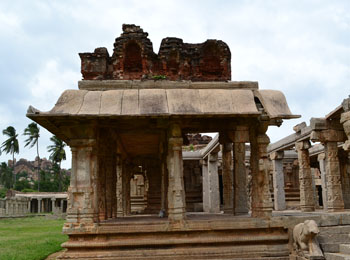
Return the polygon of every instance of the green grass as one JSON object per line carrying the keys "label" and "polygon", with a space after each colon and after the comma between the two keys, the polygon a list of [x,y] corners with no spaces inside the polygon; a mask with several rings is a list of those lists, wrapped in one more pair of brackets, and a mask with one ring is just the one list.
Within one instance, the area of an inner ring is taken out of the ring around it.
{"label": "green grass", "polygon": [[67,236],[62,234],[62,229],[64,220],[58,220],[48,219],[44,217],[27,217],[29,218],[6,219],[0,219],[0,260],[37,260],[44,259],[49,255],[62,249],[60,245],[67,240]]}

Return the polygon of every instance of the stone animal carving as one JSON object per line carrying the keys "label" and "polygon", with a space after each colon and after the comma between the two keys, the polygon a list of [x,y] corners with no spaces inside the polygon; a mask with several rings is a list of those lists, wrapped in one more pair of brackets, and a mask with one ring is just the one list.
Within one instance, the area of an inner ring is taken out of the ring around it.
{"label": "stone animal carving", "polygon": [[305,255],[322,257],[324,255],[323,254],[319,246],[319,244],[316,238],[316,236],[319,232],[318,226],[314,220],[306,220],[304,221],[306,222],[297,224],[293,229],[293,245],[296,252],[301,255],[305,256]]}

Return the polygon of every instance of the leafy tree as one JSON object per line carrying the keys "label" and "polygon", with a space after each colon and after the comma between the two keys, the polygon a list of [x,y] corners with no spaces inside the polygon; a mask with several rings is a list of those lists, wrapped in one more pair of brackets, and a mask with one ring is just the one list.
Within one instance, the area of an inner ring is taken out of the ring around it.
{"label": "leafy tree", "polygon": [[1,188],[0,191],[0,198],[5,198],[6,196],[6,194],[8,189],[6,188]]}
{"label": "leafy tree", "polygon": [[17,137],[18,137],[18,134],[16,134],[16,131],[14,127],[10,126],[3,130],[3,134],[7,136],[9,138],[3,142],[1,146],[1,150],[6,152],[7,154],[10,153],[12,154],[13,162],[12,160],[13,164],[14,183],[14,185],[16,181],[14,172],[15,162],[14,154],[17,153],[18,155],[19,151],[19,145]]}
{"label": "leafy tree", "polygon": [[50,154],[49,158],[54,164],[58,165],[58,170],[57,172],[59,180],[59,191],[63,190],[62,189],[62,183],[61,168],[61,164],[62,160],[66,160],[66,156],[64,148],[66,146],[65,142],[64,142],[56,136],[52,136],[50,139],[53,143],[53,144],[47,147]]}
{"label": "leafy tree", "polygon": [[30,123],[27,128],[25,128],[23,135],[27,136],[27,138],[25,141],[25,147],[30,146],[28,147],[32,148],[35,146],[36,146],[38,162],[37,169],[37,173],[39,180],[37,183],[38,183],[38,191],[40,191],[40,176],[39,172],[40,168],[39,146],[38,146],[40,134],[40,129],[37,124],[33,122],[34,123]]}
{"label": "leafy tree", "polygon": [[0,168],[0,180],[1,184],[5,186],[8,189],[12,187],[13,186],[13,182],[12,171],[5,162],[2,162]]}

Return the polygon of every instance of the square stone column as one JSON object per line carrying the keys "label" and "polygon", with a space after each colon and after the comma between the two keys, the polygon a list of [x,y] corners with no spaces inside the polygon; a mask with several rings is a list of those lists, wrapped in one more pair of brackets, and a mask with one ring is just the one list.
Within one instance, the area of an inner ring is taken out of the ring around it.
{"label": "square stone column", "polygon": [[42,204],[42,199],[40,198],[36,199],[38,200],[38,213],[42,213],[41,212],[42,206],[41,208]]}
{"label": "square stone column", "polygon": [[284,155],[284,151],[277,151],[279,152],[274,152],[270,154],[270,157],[272,161],[273,169],[273,176],[274,198],[274,209],[277,211],[281,211],[286,209],[285,193],[284,184],[283,160]]}
{"label": "square stone column", "polygon": [[212,153],[208,155],[208,181],[209,189],[209,212],[212,213],[219,213],[220,211],[220,193],[219,186],[218,165],[218,153],[216,152],[212,152]]}
{"label": "square stone column", "polygon": [[[224,213],[234,214],[234,202],[233,181],[234,183],[233,176],[233,169],[232,148],[232,143],[228,143],[226,142],[222,144],[222,170],[223,192],[223,201],[224,207],[223,205]],[[220,202],[220,197],[219,200]]]}
{"label": "square stone column", "polygon": [[239,215],[248,214],[248,200],[247,181],[247,177],[245,161],[245,142],[236,142],[233,144],[234,152],[233,151],[234,159],[234,211],[235,215]]}
{"label": "square stone column", "polygon": [[248,214],[249,209],[248,208],[248,194],[247,175],[245,161],[245,143],[249,142],[249,127],[242,125],[238,125],[234,131],[228,133],[230,139],[233,143],[233,164],[234,186],[234,214],[239,215]]}
{"label": "square stone column", "polygon": [[28,202],[27,208],[27,212],[30,213],[31,213],[31,197]]}
{"label": "square stone column", "polygon": [[96,153],[96,143],[94,139],[76,139],[69,142],[72,152],[72,169],[70,186],[68,189],[67,223],[78,223],[91,224],[98,221],[98,210],[97,187],[97,175],[98,161]]}
{"label": "square stone column", "polygon": [[205,212],[209,212],[209,180],[208,165],[208,161],[206,160],[201,160],[202,170],[202,183],[203,201],[203,211]]}
{"label": "square stone column", "polygon": [[54,214],[57,213],[56,206],[55,207],[56,198],[51,198],[52,210],[52,211]]}
{"label": "square stone column", "polygon": [[307,140],[303,141],[298,141],[295,145],[298,155],[299,167],[299,174],[300,196],[300,203],[301,211],[306,212],[315,211],[315,203],[312,184],[312,178],[310,165],[309,150],[308,150],[311,146],[310,142]]}
{"label": "square stone column", "polygon": [[172,124],[169,129],[168,136],[168,148],[167,163],[169,183],[168,184],[168,219],[171,221],[183,221],[185,218],[186,207],[185,194],[183,175],[182,147],[183,141],[180,125],[176,124]]}
{"label": "square stone column", "polygon": [[318,160],[320,169],[321,177],[322,195],[323,209],[326,210],[328,209],[327,204],[327,183],[325,161],[325,155],[324,153],[320,153],[317,158]]}
{"label": "square stone column", "polygon": [[267,146],[270,141],[266,134],[260,134],[256,133],[256,129],[252,128],[251,127],[250,132],[251,156],[250,161],[252,181],[252,188],[251,195],[252,199],[251,203],[252,217],[267,218],[271,217],[272,213],[273,206],[269,189],[269,174],[270,164],[268,158],[267,150]]}

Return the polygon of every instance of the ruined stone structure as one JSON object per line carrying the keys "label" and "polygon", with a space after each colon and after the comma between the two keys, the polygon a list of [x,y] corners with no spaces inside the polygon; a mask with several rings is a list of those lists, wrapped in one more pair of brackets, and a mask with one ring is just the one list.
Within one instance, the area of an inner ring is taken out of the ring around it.
{"label": "ruined stone structure", "polygon": [[131,25],[123,25],[123,33],[115,40],[113,55],[110,57],[106,48],[96,48],[93,53],[79,53],[82,63],[81,70],[84,80],[92,80],[96,79],[101,80],[112,79],[117,80],[152,79],[165,78],[169,80],[213,81],[227,81],[231,79],[231,56],[229,48],[223,41],[209,40],[200,44],[192,44],[184,43],[182,39],[171,37],[166,38],[162,40],[158,55],[153,52],[152,42],[147,38],[148,33],[144,32],[139,26]]}
{"label": "ruined stone structure", "polygon": [[6,195],[6,198],[0,200],[0,217],[5,217],[24,216],[33,213],[52,213],[58,215],[65,213],[67,209],[67,192],[22,192],[11,190],[9,190]]}
{"label": "ruined stone structure", "polygon": [[[202,44],[187,44],[176,38],[165,38],[162,42],[158,55],[153,53],[152,44],[140,27],[132,25],[124,25],[122,35],[116,39],[111,58],[105,48],[97,48],[94,53],[81,53],[83,81],[78,82],[79,90],[65,90],[51,111],[45,113],[29,106],[27,116],[49,130],[67,143],[72,149],[72,171],[68,197],[67,220],[63,230],[70,238],[63,246],[68,249],[61,258],[68,259],[184,259],[195,258],[200,259],[237,258],[258,259],[265,256],[271,259],[287,259],[289,254],[288,243],[288,233],[282,220],[273,219],[272,212],[273,207],[270,191],[270,164],[267,149],[270,140],[266,134],[268,126],[281,124],[282,120],[298,117],[290,112],[283,94],[279,91],[259,90],[257,82],[230,82],[230,50],[223,41],[209,40]],[[218,139],[223,148],[222,173],[224,214],[219,214],[217,191],[218,182],[217,161],[219,149],[209,146],[203,152],[202,168],[203,186],[208,186],[207,192],[203,198],[204,214],[191,214],[185,210],[197,207],[195,200],[189,208],[186,202],[189,192],[185,190],[185,174],[190,177],[189,189],[200,179],[198,167],[194,165],[190,173],[184,174],[182,146],[187,133],[219,132]],[[148,182],[147,203],[145,211],[151,215],[131,216],[130,180],[137,172],[141,172]],[[251,216],[248,216],[247,185],[239,185],[246,180],[245,143],[250,143],[251,201]],[[158,218],[158,212],[164,212],[165,218]]]}
{"label": "ruined stone structure", "polygon": [[[313,211],[322,204],[324,210],[329,212],[342,211],[350,208],[350,161],[347,149],[348,138],[347,137],[347,121],[343,119],[346,118],[349,99],[345,99],[342,104],[323,118],[312,118],[308,127],[305,122],[293,127],[296,133],[286,137],[279,141],[270,145],[268,150],[272,154],[284,152],[295,148],[298,154],[300,193],[300,207],[302,211]],[[275,198],[283,204],[285,200],[283,194]],[[283,175],[282,168],[274,174],[274,178],[278,178],[278,175]],[[310,141],[321,143],[312,146]],[[285,184],[281,181],[281,188]],[[275,160],[272,161],[275,165]]]}
{"label": "ruined stone structure", "polygon": [[6,198],[0,200],[0,217],[5,217],[24,216],[33,213],[52,213],[58,215],[65,213],[67,208],[67,193],[63,192],[32,192],[28,193],[9,190],[7,194]]}

